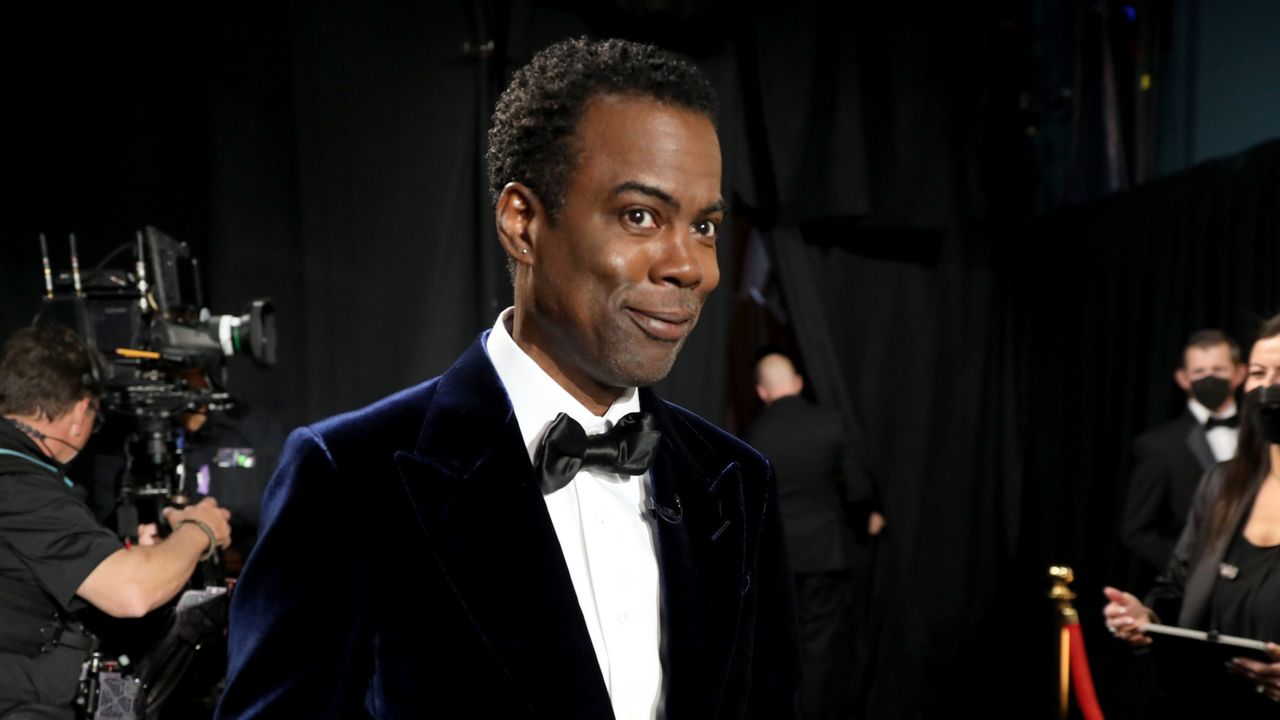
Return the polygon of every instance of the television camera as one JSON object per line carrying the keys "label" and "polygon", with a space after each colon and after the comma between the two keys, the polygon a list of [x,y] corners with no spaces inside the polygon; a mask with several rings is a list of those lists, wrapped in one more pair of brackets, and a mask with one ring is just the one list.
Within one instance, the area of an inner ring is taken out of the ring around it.
{"label": "television camera", "polygon": [[[252,299],[240,315],[213,314],[205,307],[198,263],[186,245],[149,226],[111,253],[96,268],[81,274],[74,234],[71,238],[71,270],[55,277],[51,271],[47,242],[40,236],[46,295],[35,322],[51,322],[70,326],[99,354],[92,380],[108,414],[131,422],[125,449],[125,468],[117,497],[116,526],[122,537],[131,540],[139,522],[154,522],[166,504],[183,505],[188,491],[181,459],[182,419],[190,414],[233,410],[237,402],[226,390],[226,359],[243,354],[263,368],[275,364],[275,319],[271,299]],[[132,250],[132,261],[110,268],[110,263]]]}
{"label": "television camera", "polygon": [[[135,541],[139,523],[157,522],[165,505],[184,506],[192,489],[185,477],[182,450],[186,419],[194,415],[233,410],[237,402],[226,390],[227,359],[242,354],[264,368],[275,364],[275,318],[270,298],[253,299],[240,315],[211,314],[204,303],[199,264],[187,245],[149,226],[109,254],[94,269],[81,274],[74,235],[70,237],[71,271],[53,276],[45,236],[40,236],[45,295],[35,323],[56,323],[72,327],[92,350],[93,370],[86,379],[111,418],[125,420],[124,465],[116,500],[116,529],[123,539]],[[131,673],[95,651],[83,667],[76,709],[81,717],[155,720],[171,696],[195,693],[188,701],[208,709],[209,661],[218,679],[223,669],[220,656],[197,663],[197,651],[204,645],[216,646],[226,631],[228,586],[219,556],[202,563],[191,585],[172,610],[172,625]],[[190,707],[177,711],[185,717]],[[110,266],[117,259],[123,267]]]}

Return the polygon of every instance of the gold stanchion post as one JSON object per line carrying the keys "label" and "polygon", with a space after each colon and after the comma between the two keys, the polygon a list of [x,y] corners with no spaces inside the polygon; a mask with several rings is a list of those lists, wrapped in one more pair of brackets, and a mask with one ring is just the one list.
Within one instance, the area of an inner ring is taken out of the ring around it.
{"label": "gold stanchion post", "polygon": [[1059,623],[1059,668],[1058,699],[1058,719],[1065,720],[1068,714],[1070,698],[1070,641],[1068,624],[1078,622],[1078,616],[1071,602],[1077,597],[1070,587],[1075,577],[1071,567],[1063,565],[1050,566],[1048,573],[1051,581],[1051,587],[1048,596],[1055,604]]}

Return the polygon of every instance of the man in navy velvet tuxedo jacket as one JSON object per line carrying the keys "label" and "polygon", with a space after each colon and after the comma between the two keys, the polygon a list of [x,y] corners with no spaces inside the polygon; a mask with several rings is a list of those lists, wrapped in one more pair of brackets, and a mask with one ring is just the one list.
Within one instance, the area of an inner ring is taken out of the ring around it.
{"label": "man in navy velvet tuxedo jacket", "polygon": [[[229,677],[219,717],[784,718],[796,716],[799,656],[794,603],[770,467],[763,457],[725,432],[646,390],[668,372],[719,277],[715,242],[724,213],[712,91],[692,65],[658,49],[626,42],[573,40],[552,45],[516,74],[495,110],[488,157],[498,233],[514,277],[515,303],[445,374],[365,408],[294,431],[264,500],[261,534],[233,596]],[[581,470],[559,490],[541,485],[533,463],[553,415],[569,415],[590,433],[604,431],[632,410],[648,411],[661,435],[649,472],[631,476]],[[336,523],[345,529],[340,538],[319,533]]]}

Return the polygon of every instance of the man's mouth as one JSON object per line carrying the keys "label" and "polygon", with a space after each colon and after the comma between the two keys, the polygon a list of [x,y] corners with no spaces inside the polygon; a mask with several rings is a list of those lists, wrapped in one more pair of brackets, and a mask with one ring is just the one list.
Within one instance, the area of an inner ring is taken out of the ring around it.
{"label": "man's mouth", "polygon": [[686,310],[658,310],[627,307],[626,311],[636,325],[646,334],[658,340],[669,342],[677,342],[687,336],[694,326],[697,314]]}

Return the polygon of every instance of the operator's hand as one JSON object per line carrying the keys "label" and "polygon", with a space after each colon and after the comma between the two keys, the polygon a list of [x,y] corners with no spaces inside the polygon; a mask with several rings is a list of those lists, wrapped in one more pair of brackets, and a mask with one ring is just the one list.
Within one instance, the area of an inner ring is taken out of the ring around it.
{"label": "operator's hand", "polygon": [[212,530],[217,541],[217,546],[224,549],[229,546],[231,538],[231,531],[229,523],[230,511],[218,506],[217,501],[212,497],[206,497],[198,503],[189,506],[180,510],[175,508],[166,508],[163,514],[166,521],[172,527],[176,529],[183,520],[190,519],[204,523]]}
{"label": "operator's hand", "polygon": [[158,528],[155,523],[146,523],[137,525],[137,544],[140,546],[150,546],[155,545],[159,541]]}

